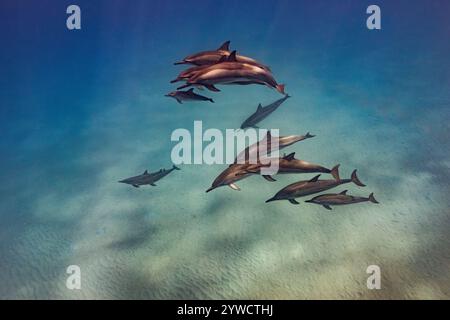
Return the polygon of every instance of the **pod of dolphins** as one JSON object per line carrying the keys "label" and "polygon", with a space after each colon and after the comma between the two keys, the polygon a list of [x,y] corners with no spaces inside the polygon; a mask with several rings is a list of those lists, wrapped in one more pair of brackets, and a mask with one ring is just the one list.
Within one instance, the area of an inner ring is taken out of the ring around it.
{"label": "pod of dolphins", "polygon": [[[281,93],[284,97],[264,107],[260,103],[255,112],[248,117],[241,125],[239,129],[256,128],[258,124],[281,106],[290,96],[284,92],[284,84],[278,84],[269,67],[252,58],[240,55],[229,49],[230,41],[226,41],[216,50],[203,51],[186,57],[180,61],[173,63],[177,65],[194,65],[179,74],[171,83],[186,82],[165,96],[173,98],[180,104],[184,101],[208,101],[214,103],[212,99],[194,92],[194,87],[201,90],[205,89],[216,92],[220,91],[215,85],[246,85],[255,84],[264,85]],[[269,156],[272,151],[283,149],[295,143],[314,137],[309,132],[304,135],[279,136],[274,138],[268,130],[267,135],[255,144],[249,146],[238,154],[234,162],[218,175],[206,193],[222,186],[228,186],[234,190],[240,190],[236,182],[253,175],[260,175],[263,168],[275,165],[278,169],[277,174],[320,173],[311,179],[298,181],[287,186],[278,191],[275,195],[266,201],[266,203],[281,200],[286,200],[293,204],[300,204],[296,199],[326,191],[344,184],[353,183],[360,187],[366,186],[358,179],[357,170],[353,171],[350,178],[341,179],[339,173],[339,163],[330,169],[323,166],[295,158],[295,152],[276,158]],[[332,193],[322,194],[305,201],[307,203],[318,204],[329,210],[334,206],[353,204],[364,202],[378,203],[372,192],[368,197],[363,197],[348,195],[346,190],[339,193]],[[142,185],[156,186],[155,182],[161,179],[174,170],[181,170],[174,165],[170,170],[161,169],[153,173],[144,172],[143,174],[125,179],[118,182],[129,184],[137,188]],[[267,181],[276,182],[275,178],[270,175],[262,175]],[[334,179],[320,179],[322,174],[330,174]],[[270,145],[274,139],[279,143],[275,146]],[[180,89],[190,88],[184,91]]]}
{"label": "pod of dolphins", "polygon": [[[273,75],[270,68],[254,59],[244,56],[238,55],[236,51],[230,51],[229,46],[231,41],[227,41],[215,50],[203,51],[186,57],[180,61],[173,64],[178,65],[183,65],[188,64],[193,66],[181,72],[171,83],[182,81],[186,82],[175,90],[165,96],[174,98],[179,103],[186,101],[206,101],[215,102],[209,98],[194,92],[194,88],[201,89],[205,88],[216,93],[220,91],[215,85],[246,85],[255,84],[264,85],[274,89],[284,95],[284,84],[278,84]],[[189,87],[194,87],[187,91],[180,90]]]}

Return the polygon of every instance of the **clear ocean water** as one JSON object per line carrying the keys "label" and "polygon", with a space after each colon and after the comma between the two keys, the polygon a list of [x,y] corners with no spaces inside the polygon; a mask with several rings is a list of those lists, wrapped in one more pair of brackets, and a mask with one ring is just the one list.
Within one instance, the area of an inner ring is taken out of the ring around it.
{"label": "clear ocean water", "polygon": [[[0,3],[0,82],[0,119],[2,135],[0,142],[0,299],[219,299],[314,299],[413,299],[450,298],[450,157],[450,30],[448,1],[375,1],[381,8],[382,30],[366,29],[366,9],[373,1],[172,1],[8,1]],[[267,128],[279,128],[281,134],[303,134],[309,131],[317,136],[289,147],[298,158],[330,167],[340,162],[341,176],[347,178],[354,168],[367,187],[345,186],[353,194],[366,196],[373,191],[380,205],[368,203],[338,207],[330,211],[314,204],[263,203],[286,184],[311,177],[315,174],[277,176],[277,182],[269,182],[256,175],[240,182],[241,192],[224,187],[205,194],[206,189],[226,165],[184,165],[152,187],[135,188],[117,183],[119,179],[172,166],[170,135],[175,128],[193,128],[193,120],[202,120],[205,128],[235,128],[261,104],[266,105],[281,97],[276,91],[260,86],[224,86],[219,94],[203,91],[217,102],[180,103],[163,96],[176,87],[169,83],[183,68],[172,63],[189,54],[215,48],[228,39],[232,48],[267,64],[292,97],[262,123]],[[81,7],[82,29],[71,31],[66,28],[66,8],[71,3]],[[82,290],[66,289],[67,266],[79,265],[82,276]],[[366,267],[377,264],[381,270],[381,290],[368,290]]]}

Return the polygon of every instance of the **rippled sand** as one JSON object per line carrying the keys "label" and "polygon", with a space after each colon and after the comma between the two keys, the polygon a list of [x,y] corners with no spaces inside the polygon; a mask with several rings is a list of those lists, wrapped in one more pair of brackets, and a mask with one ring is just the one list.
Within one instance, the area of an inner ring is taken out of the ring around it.
{"label": "rippled sand", "polygon": [[[44,150],[24,149],[29,158],[24,178],[2,187],[0,249],[0,297],[4,299],[30,298],[87,299],[191,299],[246,298],[250,299],[377,298],[450,298],[450,255],[448,182],[437,168],[449,168],[448,159],[420,159],[437,147],[423,143],[430,139],[404,125],[380,120],[383,116],[368,110],[343,108],[339,103],[333,106],[315,96],[323,93],[315,82],[301,84],[308,87],[310,95],[295,92],[295,84],[287,87],[292,97],[279,110],[264,122],[268,127],[281,127],[281,134],[303,134],[309,131],[318,136],[290,147],[286,151],[296,151],[298,158],[328,166],[341,163],[341,176],[346,178],[355,167],[366,188],[347,185],[333,190],[340,191],[348,188],[352,194],[366,196],[373,191],[380,205],[367,203],[326,210],[319,206],[303,203],[297,206],[285,202],[263,203],[284,185],[313,175],[283,175],[271,183],[256,175],[240,182],[240,193],[224,187],[205,194],[214,177],[226,166],[185,165],[159,182],[157,187],[134,188],[117,183],[119,179],[139,173],[145,169],[153,170],[170,166],[170,132],[177,127],[192,128],[193,120],[203,120],[205,127],[229,128],[238,126],[260,103],[266,104],[278,98],[275,92],[258,88],[227,88],[215,97],[217,104],[179,104],[158,95],[143,94],[132,101],[126,101],[97,112],[84,125],[79,140],[65,142],[73,148],[60,148],[45,141],[30,141],[30,145],[42,143]],[[80,265],[82,274],[82,290],[68,290],[65,286],[67,265]],[[366,267],[373,264],[380,265],[382,274],[382,290],[366,289]],[[33,161],[40,152],[55,152],[55,159]],[[10,169],[7,175],[11,178],[20,173]],[[147,107],[158,104],[157,111]]]}

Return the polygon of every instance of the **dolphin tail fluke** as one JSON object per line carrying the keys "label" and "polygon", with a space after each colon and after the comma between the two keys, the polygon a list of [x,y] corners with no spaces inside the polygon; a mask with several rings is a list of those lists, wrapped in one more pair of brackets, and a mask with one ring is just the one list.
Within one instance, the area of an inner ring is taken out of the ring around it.
{"label": "dolphin tail fluke", "polygon": [[213,99],[211,98],[208,99],[208,101],[212,102],[210,103],[215,103]]}
{"label": "dolphin tail fluke", "polygon": [[371,193],[368,198],[369,201],[376,204],[380,203],[374,198],[374,197],[373,193]]}
{"label": "dolphin tail fluke", "polygon": [[174,165],[173,166],[172,168],[175,170],[182,170],[180,168]]}
{"label": "dolphin tail fluke", "polygon": [[336,164],[338,165],[334,166],[330,172],[330,173],[334,178],[336,181],[340,181],[339,170],[339,168],[340,164]]}
{"label": "dolphin tail fluke", "polygon": [[366,185],[362,183],[357,176],[357,171],[356,169],[352,172],[351,177],[351,181],[357,185],[363,187]]}
{"label": "dolphin tail fluke", "polygon": [[305,139],[310,138],[312,138],[316,136],[309,133],[311,132],[307,132],[305,136]]}
{"label": "dolphin tail fluke", "polygon": [[277,86],[275,87],[277,91],[284,95],[286,95],[285,90],[284,92],[285,88],[285,85],[283,84],[277,84],[279,85],[275,85]]}
{"label": "dolphin tail fluke", "polygon": [[175,62],[174,65],[178,65],[187,64],[187,62],[185,61],[178,61],[180,62]]}

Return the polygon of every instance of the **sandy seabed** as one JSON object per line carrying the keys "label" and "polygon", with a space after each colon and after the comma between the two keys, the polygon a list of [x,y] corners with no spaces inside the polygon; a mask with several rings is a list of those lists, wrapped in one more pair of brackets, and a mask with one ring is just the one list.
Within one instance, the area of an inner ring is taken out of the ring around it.
{"label": "sandy seabed", "polygon": [[[309,178],[314,175],[282,175],[271,183],[256,175],[238,183],[243,191],[237,192],[225,187],[206,194],[205,190],[226,165],[185,165],[157,183],[157,187],[134,188],[121,184],[117,180],[140,173],[170,167],[171,131],[177,127],[192,128],[194,120],[204,120],[204,127],[235,128],[260,103],[266,104],[278,98],[276,93],[259,88],[237,88],[237,93],[228,87],[214,104],[179,104],[158,95],[141,95],[133,101],[125,101],[94,114],[84,125],[77,141],[60,142],[55,132],[41,140],[31,140],[23,146],[24,157],[28,157],[24,178],[2,188],[0,250],[0,299],[38,298],[55,299],[341,299],[415,299],[450,298],[450,255],[448,181],[440,173],[439,168],[450,168],[448,160],[426,158],[434,147],[425,143],[436,132],[426,123],[418,131],[384,119],[383,115],[367,110],[330,105],[327,99],[319,100],[320,90],[314,82],[302,84],[310,87],[308,96],[296,94],[265,122],[266,126],[281,129],[281,134],[303,134],[309,131],[317,136],[291,146],[286,151],[296,151],[297,158],[331,167],[341,163],[341,177],[347,178],[354,168],[367,187],[359,188],[350,184],[333,189],[338,192],[348,188],[351,194],[366,196],[373,191],[380,205],[366,203],[327,210],[319,206],[303,203],[297,206],[286,202],[263,203],[277,191],[289,183]],[[82,274],[82,290],[66,289],[66,267],[73,264],[80,266]],[[373,264],[381,266],[382,290],[368,290],[366,268]],[[17,176],[18,172],[10,169],[8,177]],[[148,105],[158,105],[156,114]],[[249,91],[242,100],[244,89]],[[430,133],[424,137],[420,130]],[[38,155],[53,153],[52,157]]]}

